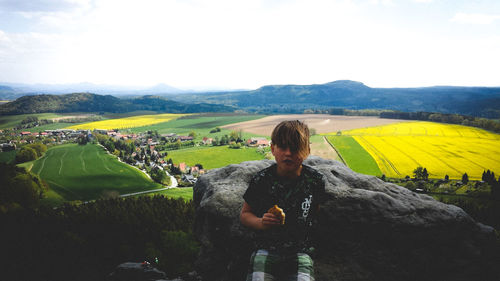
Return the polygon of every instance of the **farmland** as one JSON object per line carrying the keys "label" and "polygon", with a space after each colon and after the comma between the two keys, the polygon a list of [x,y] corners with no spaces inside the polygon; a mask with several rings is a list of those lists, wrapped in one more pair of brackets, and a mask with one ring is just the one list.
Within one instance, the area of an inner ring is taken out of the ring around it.
{"label": "farmland", "polygon": [[375,161],[383,174],[389,177],[404,177],[413,174],[413,170],[420,165],[428,170],[431,178],[443,178],[446,174],[452,179],[461,179],[463,174],[467,173],[470,179],[480,180],[483,172],[488,169],[495,172],[500,172],[500,135],[491,133],[481,129],[463,126],[428,122],[404,122],[402,123],[343,131],[342,134],[350,136],[356,140],[371,156]]}
{"label": "farmland", "polygon": [[343,159],[346,163],[350,169],[359,173],[380,176],[382,173],[374,159],[370,155],[353,137],[349,136],[329,136],[328,140],[340,153]]}
{"label": "farmland", "polygon": [[[50,188],[54,191],[53,196],[57,193],[60,200],[89,200],[113,195],[129,193],[158,188],[162,187],[149,179],[141,172],[127,165],[116,160],[116,158],[106,153],[102,147],[96,145],[88,144],[83,146],[72,144],[53,147],[46,152],[45,156],[37,160],[33,165],[32,172],[38,175],[49,184]],[[59,200],[53,197],[48,200]]]}
{"label": "farmland", "polygon": [[129,128],[140,127],[166,122],[173,120],[185,115],[186,114],[157,114],[155,115],[142,115],[123,118],[105,120],[81,124],[67,127],[67,129],[90,129],[88,130],[97,129],[111,130],[114,129],[124,129]]}
{"label": "farmland", "polygon": [[197,147],[178,150],[168,151],[168,154],[166,158],[171,158],[174,163],[184,162],[190,166],[193,166],[197,164],[202,164],[205,169],[210,169],[222,167],[231,164],[235,164],[243,162],[243,161],[258,160],[264,159],[264,155],[258,152],[256,148],[248,148],[232,149],[227,146],[221,146],[217,147]]}
{"label": "farmland", "polygon": [[22,120],[28,117],[36,117],[39,119],[50,119],[62,117],[65,115],[53,113],[40,113],[38,114],[32,114],[14,115],[10,115],[0,116],[0,129],[6,129],[15,127],[19,125],[20,125]]}
{"label": "farmland", "polygon": [[[265,116],[261,115],[246,115],[224,114],[202,114],[198,115],[194,115],[186,116],[170,121],[147,126],[132,128],[128,131],[136,133],[148,131],[157,131],[161,134],[168,133],[174,133],[182,135],[187,135],[193,130],[200,139],[204,136],[211,137],[219,136],[219,137],[225,134],[229,134],[231,130],[226,130],[222,129],[221,132],[215,133],[210,133],[210,131],[216,127],[222,126],[233,123],[259,119]],[[256,135],[252,133],[245,133],[243,137],[246,138]]]}

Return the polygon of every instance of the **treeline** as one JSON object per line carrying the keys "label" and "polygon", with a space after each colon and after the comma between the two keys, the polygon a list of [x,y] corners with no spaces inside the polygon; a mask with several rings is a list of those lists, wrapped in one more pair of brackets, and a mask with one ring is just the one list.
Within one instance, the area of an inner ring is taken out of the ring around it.
{"label": "treeline", "polygon": [[489,170],[483,172],[481,181],[470,181],[467,173],[463,174],[461,180],[450,180],[448,174],[442,179],[429,179],[429,173],[425,167],[417,167],[413,172],[413,179],[408,176],[403,179],[386,178],[383,174],[382,180],[403,186],[412,191],[426,193],[431,195],[438,200],[445,203],[455,205],[463,209],[476,220],[491,226],[500,231],[500,178],[496,179],[495,173]]}
{"label": "treeline", "polygon": [[47,150],[47,146],[42,143],[38,142],[36,143],[24,145],[16,154],[15,159],[16,164],[17,163],[22,163],[35,160],[43,156],[43,155]]}
{"label": "treeline", "polygon": [[102,120],[102,117],[97,115],[92,115],[90,116],[82,117],[66,118],[60,119],[56,121],[55,121],[51,119],[40,119],[36,116],[29,116],[23,119],[19,125],[13,128],[15,130],[19,130],[32,128],[44,125],[56,123],[77,123],[90,122]]}
{"label": "treeline", "polygon": [[429,112],[411,112],[389,111],[384,111],[379,114],[380,118],[400,119],[409,120],[413,120],[428,121],[463,125],[467,126],[471,126],[481,128],[493,132],[500,133],[500,122],[496,121],[492,119],[481,118],[456,114],[433,113]]}
{"label": "treeline", "polygon": [[2,265],[1,279],[13,281],[20,280],[86,280],[103,280],[118,264],[129,261],[140,262],[146,260],[152,263],[158,260],[154,265],[161,270],[165,271],[171,279],[193,270],[192,265],[198,252],[199,247],[192,234],[192,227],[194,219],[194,209],[192,201],[186,202],[181,199],[171,199],[161,196],[100,200],[90,203],[79,205],[67,204],[57,209],[49,208],[27,209],[0,214],[2,229],[0,233],[0,261]]}

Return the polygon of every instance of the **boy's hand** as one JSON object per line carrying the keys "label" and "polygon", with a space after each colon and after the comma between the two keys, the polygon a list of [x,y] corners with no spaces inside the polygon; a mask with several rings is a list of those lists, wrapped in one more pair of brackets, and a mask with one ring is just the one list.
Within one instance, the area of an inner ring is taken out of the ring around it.
{"label": "boy's hand", "polygon": [[262,218],[262,225],[263,229],[268,229],[272,227],[277,225],[281,225],[281,223],[278,217],[275,215],[271,213],[265,213]]}

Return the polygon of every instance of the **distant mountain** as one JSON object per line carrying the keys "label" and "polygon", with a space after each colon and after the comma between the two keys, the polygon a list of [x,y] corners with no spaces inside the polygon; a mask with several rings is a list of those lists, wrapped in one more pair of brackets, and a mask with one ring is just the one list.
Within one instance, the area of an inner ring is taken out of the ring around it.
{"label": "distant mountain", "polygon": [[109,112],[118,113],[135,111],[140,110],[147,110],[160,112],[177,113],[216,112],[229,112],[234,111],[234,108],[223,105],[206,104],[202,103],[196,104],[192,103],[188,104],[166,99],[167,98],[156,96],[145,96],[134,99],[122,99],[109,95],[105,96],[87,93],[72,93],[74,94],[56,95],[41,95],[23,96],[12,102],[0,104],[0,115],[26,114],[31,113],[56,112]]}
{"label": "distant mountain", "polygon": [[0,83],[0,100],[13,100],[25,95],[50,94],[86,93],[90,93],[121,96],[134,95],[161,94],[176,94],[186,92],[186,91],[169,86],[165,84],[161,84],[151,87],[129,86],[103,85],[99,85],[91,83],[61,84],[32,84],[10,83]]}
{"label": "distant mountain", "polygon": [[379,109],[398,110],[408,112],[425,111],[430,112],[453,113],[492,118],[500,118],[500,87],[460,87],[442,86],[418,88],[371,88],[359,82],[343,80],[323,84],[313,85],[275,85],[265,86],[252,91],[246,91],[215,93],[174,95],[169,97],[175,100],[195,100],[199,102],[214,103],[237,107],[248,111],[270,113],[300,113],[307,109],[324,109],[333,108],[358,109]]}
{"label": "distant mountain", "polygon": [[[421,111],[428,112],[455,113],[479,117],[500,118],[500,87],[463,87],[443,86],[416,88],[371,88],[359,82],[347,80],[341,80],[324,84],[306,85],[274,85],[264,86],[255,90],[247,90],[220,92],[172,93],[176,89],[164,84],[160,84],[148,89],[121,91],[119,87],[109,86],[105,92],[109,94],[118,93],[128,93],[119,99],[112,96],[98,96],[90,94],[56,95],[27,96],[10,103],[3,104],[0,108],[0,114],[10,114],[53,111],[57,112],[86,111],[124,112],[142,109],[166,112],[196,112],[231,111],[238,109],[250,112],[267,113],[301,113],[309,109],[317,109],[326,110],[334,108],[355,109],[376,109],[397,110],[407,112],[414,112]],[[0,86],[0,101],[4,99],[1,94],[14,96],[27,89],[14,85]],[[81,88],[91,89],[93,84],[79,84]],[[157,95],[143,97],[144,93]],[[72,95],[78,95],[71,100]]]}

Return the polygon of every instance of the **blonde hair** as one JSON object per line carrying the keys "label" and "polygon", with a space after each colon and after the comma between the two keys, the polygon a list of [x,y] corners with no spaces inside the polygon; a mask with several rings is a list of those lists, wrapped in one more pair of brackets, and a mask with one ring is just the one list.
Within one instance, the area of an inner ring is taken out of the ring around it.
{"label": "blonde hair", "polygon": [[298,120],[284,121],[278,124],[274,129],[271,135],[272,144],[284,149],[289,148],[291,152],[297,152],[301,157],[305,159],[310,154],[309,142],[310,134],[308,126],[304,123]]}

